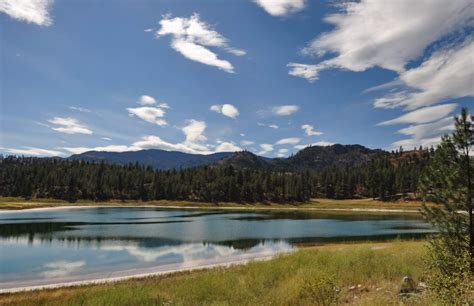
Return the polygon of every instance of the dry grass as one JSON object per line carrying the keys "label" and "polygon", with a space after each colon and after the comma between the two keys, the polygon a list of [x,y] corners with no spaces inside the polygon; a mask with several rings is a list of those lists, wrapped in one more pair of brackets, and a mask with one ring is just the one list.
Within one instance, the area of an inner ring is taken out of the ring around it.
{"label": "dry grass", "polygon": [[401,201],[393,202],[387,202],[370,199],[344,200],[320,199],[314,199],[305,203],[290,203],[286,204],[274,203],[258,203],[246,204],[229,202],[223,203],[195,202],[189,201],[170,201],[166,200],[152,201],[125,201],[113,200],[105,202],[96,202],[80,200],[74,203],[70,203],[66,201],[53,199],[33,199],[27,200],[20,198],[4,197],[0,197],[0,209],[19,210],[24,209],[48,207],[75,206],[94,206],[98,205],[103,206],[142,206],[146,205],[157,206],[191,207],[198,208],[222,208],[257,209],[396,209],[418,211],[423,203],[419,201],[411,201],[405,202]]}

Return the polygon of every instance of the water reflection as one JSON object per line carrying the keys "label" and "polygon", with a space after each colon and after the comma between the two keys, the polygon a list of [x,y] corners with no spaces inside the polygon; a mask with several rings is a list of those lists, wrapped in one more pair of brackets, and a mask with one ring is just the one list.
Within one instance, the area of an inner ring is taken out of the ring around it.
{"label": "water reflection", "polygon": [[409,237],[422,237],[433,230],[415,214],[408,215],[344,214],[258,211],[260,212],[178,210],[150,208],[86,208],[34,211],[0,212],[0,288],[60,280],[64,281],[88,278],[101,278],[105,275],[119,275],[152,269],[175,269],[261,257],[294,250],[294,244],[343,240],[387,239],[398,236]]}

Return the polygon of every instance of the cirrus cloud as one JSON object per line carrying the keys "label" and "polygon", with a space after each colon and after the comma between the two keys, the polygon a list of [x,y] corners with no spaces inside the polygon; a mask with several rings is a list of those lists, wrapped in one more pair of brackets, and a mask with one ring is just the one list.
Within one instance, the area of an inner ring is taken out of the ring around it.
{"label": "cirrus cloud", "polygon": [[377,66],[398,72],[403,72],[407,63],[420,56],[428,45],[446,35],[462,28],[472,20],[473,2],[469,0],[448,1],[440,0],[420,0],[415,2],[410,0],[388,1],[379,1],[364,0],[360,1],[350,1],[339,5],[340,11],[325,18],[326,23],[334,25],[334,29],[316,38],[303,49],[303,54],[322,56],[328,54],[336,55],[315,65],[293,63],[289,64],[291,75],[303,77],[311,81],[316,80],[321,70],[333,68],[349,70],[359,72]]}
{"label": "cirrus cloud", "polygon": [[414,123],[419,124],[432,122],[440,119],[445,117],[457,108],[458,104],[447,104],[443,105],[422,108],[408,113],[394,119],[385,121],[378,124],[379,126],[400,124],[407,123]]}

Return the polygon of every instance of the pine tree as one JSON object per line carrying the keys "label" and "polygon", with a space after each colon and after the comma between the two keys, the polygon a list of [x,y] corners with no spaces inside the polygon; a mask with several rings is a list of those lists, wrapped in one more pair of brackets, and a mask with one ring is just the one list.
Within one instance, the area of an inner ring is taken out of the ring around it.
{"label": "pine tree", "polygon": [[441,143],[436,150],[421,179],[421,186],[426,198],[442,205],[430,208],[424,204],[423,213],[426,218],[440,233],[431,241],[430,248],[430,265],[432,273],[431,283],[437,293],[448,302],[463,303],[469,288],[471,275],[474,271],[474,267],[472,199],[472,182],[473,164],[470,154],[474,141],[473,117],[468,115],[467,109],[463,109],[461,115],[455,119],[455,132],[450,136],[444,136]]}

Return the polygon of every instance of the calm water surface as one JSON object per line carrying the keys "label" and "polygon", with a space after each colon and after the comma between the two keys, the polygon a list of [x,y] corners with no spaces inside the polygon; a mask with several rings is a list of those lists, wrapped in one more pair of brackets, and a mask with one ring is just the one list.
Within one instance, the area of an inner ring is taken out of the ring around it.
{"label": "calm water surface", "polygon": [[0,212],[0,289],[60,282],[127,275],[158,269],[162,271],[259,257],[292,251],[296,243],[367,239],[381,239],[399,236],[420,236],[431,232],[430,227],[422,221],[420,215],[377,215],[301,212],[284,212],[264,211],[260,212],[184,210],[152,208],[75,208],[28,211]]}

